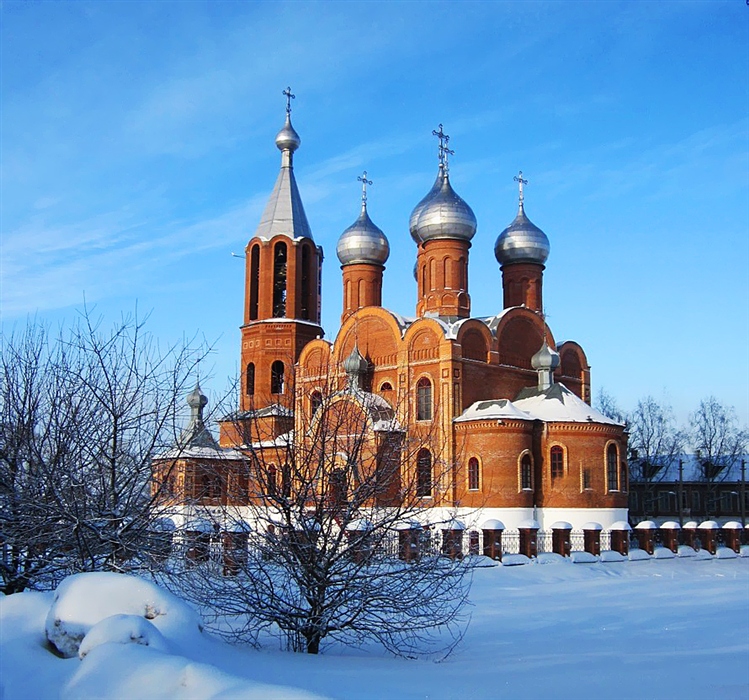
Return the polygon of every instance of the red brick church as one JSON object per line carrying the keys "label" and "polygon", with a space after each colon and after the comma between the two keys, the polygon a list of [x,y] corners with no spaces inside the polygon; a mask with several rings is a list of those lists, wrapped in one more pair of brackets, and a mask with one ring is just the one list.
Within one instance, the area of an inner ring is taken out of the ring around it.
{"label": "red brick church", "polygon": [[[246,244],[244,316],[241,331],[241,387],[238,413],[222,423],[218,445],[202,426],[203,395],[190,396],[193,415],[177,479],[189,498],[198,478],[185,472],[203,460],[234,454],[251,440],[256,450],[269,449],[309,422],[327,397],[348,387],[381,418],[368,424],[375,442],[395,428],[413,436],[430,436],[400,468],[415,473],[416,489],[434,523],[459,516],[470,530],[491,519],[501,520],[507,530],[533,519],[542,530],[561,520],[577,531],[592,521],[604,529],[627,518],[628,485],[625,428],[591,407],[590,369],[582,346],[569,340],[558,344],[543,315],[543,275],[550,250],[549,239],[525,214],[522,172],[518,177],[519,201],[517,215],[498,236],[494,250],[502,278],[503,300],[490,315],[473,316],[469,291],[469,255],[478,223],[470,207],[453,189],[447,136],[439,128],[439,158],[435,182],[410,215],[410,233],[414,245],[416,302],[413,316],[406,317],[381,307],[383,274],[389,254],[388,238],[371,220],[367,207],[366,172],[362,178],[361,214],[337,241],[344,300],[339,331],[329,340],[320,324],[322,249],[315,243],[294,175],[293,162],[301,141],[292,124],[288,97],[286,122],[274,141],[281,154],[280,172],[254,236]],[[216,502],[227,496],[216,486]]]}

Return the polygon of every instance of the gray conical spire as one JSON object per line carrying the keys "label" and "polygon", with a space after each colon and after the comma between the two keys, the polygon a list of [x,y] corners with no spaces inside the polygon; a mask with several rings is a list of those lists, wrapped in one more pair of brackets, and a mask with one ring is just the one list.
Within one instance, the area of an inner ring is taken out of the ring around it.
{"label": "gray conical spire", "polygon": [[531,364],[538,374],[538,390],[543,391],[550,388],[553,383],[553,373],[560,364],[560,358],[559,354],[547,344],[546,338],[544,338],[542,346],[539,350],[531,359]]}
{"label": "gray conical spire", "polygon": [[182,433],[179,439],[179,445],[183,448],[204,447],[218,449],[218,446],[215,440],[204,424],[203,415],[203,411],[208,402],[207,398],[202,392],[198,381],[195,387],[187,397],[187,403],[191,410],[190,420],[187,427]]}
{"label": "gray conical spire", "polygon": [[266,240],[280,234],[293,239],[304,238],[312,239],[312,233],[306,216],[293,171],[293,154],[301,144],[301,140],[291,123],[290,110],[290,100],[287,100],[286,122],[276,137],[275,143],[282,153],[281,169],[260,221],[255,235]]}
{"label": "gray conical spire", "polygon": [[348,387],[351,389],[361,389],[363,384],[363,379],[370,368],[369,362],[362,356],[356,344],[349,356],[343,361],[343,366],[348,378]]}

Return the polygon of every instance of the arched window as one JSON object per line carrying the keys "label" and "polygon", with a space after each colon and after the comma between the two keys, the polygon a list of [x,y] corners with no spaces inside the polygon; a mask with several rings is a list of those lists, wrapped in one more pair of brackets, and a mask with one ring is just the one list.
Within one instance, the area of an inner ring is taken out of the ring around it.
{"label": "arched window", "polygon": [[318,409],[319,409],[323,402],[322,394],[318,391],[313,391],[310,396],[310,401],[311,415],[314,416]]}
{"label": "arched window", "polygon": [[388,382],[386,381],[381,384],[380,388],[380,392],[384,393],[385,392],[389,392],[393,390],[393,389],[392,385]]}
{"label": "arched window", "polygon": [[302,246],[301,257],[302,266],[301,277],[301,319],[306,320],[310,320],[311,304],[311,291],[312,287],[311,282],[312,273],[310,247],[307,243]]}
{"label": "arched window", "polygon": [[281,476],[281,489],[283,497],[289,498],[291,494],[291,470],[289,464],[282,465]]}
{"label": "arched window", "polygon": [[421,449],[417,455],[417,496],[422,497],[432,497],[432,458],[428,449]]}
{"label": "arched window", "polygon": [[520,468],[520,482],[521,490],[532,490],[532,462],[530,454],[526,453],[521,459]]}
{"label": "arched window", "polygon": [[417,383],[417,420],[432,420],[432,385],[430,380],[426,377],[422,377]]}
{"label": "arched window", "polygon": [[250,362],[247,366],[246,371],[245,384],[245,388],[246,394],[250,396],[254,395],[255,387],[255,367],[254,363]]}
{"label": "arched window", "polygon": [[474,457],[470,457],[468,464],[468,486],[469,490],[476,491],[480,489],[480,467],[478,459]]}
{"label": "arched window", "polygon": [[274,251],[273,292],[273,317],[286,317],[287,261],[287,248],[286,243],[280,241],[275,244]]}
{"label": "arched window", "polygon": [[271,371],[271,394],[284,394],[284,363],[279,360],[272,362]]}
{"label": "arched window", "polygon": [[628,489],[628,471],[626,461],[622,460],[619,465],[619,474],[620,472],[619,484],[620,490],[626,492]]}
{"label": "arched window", "polygon": [[607,448],[606,453],[607,479],[607,486],[609,491],[618,491],[619,489],[618,477],[619,473],[618,456],[618,450],[615,444],[611,443]]}
{"label": "arched window", "polygon": [[347,494],[346,473],[344,469],[340,468],[334,468],[330,474],[329,493],[329,500],[332,507],[343,507],[347,502]]}
{"label": "arched window", "polygon": [[564,451],[562,447],[557,445],[552,447],[550,451],[550,455],[551,477],[552,481],[564,477]]}
{"label": "arched window", "polygon": [[258,320],[258,305],[259,283],[259,266],[260,248],[257,244],[252,247],[250,255],[250,291],[249,310],[250,320]]}

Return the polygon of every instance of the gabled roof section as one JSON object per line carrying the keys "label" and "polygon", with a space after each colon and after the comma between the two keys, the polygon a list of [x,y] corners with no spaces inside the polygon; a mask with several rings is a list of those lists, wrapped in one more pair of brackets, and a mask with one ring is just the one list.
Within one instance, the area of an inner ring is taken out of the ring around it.
{"label": "gabled roof section", "polygon": [[454,419],[455,422],[464,422],[486,420],[522,420],[529,421],[534,419],[526,413],[518,409],[512,402],[507,399],[496,399],[475,402],[470,406],[459,416]]}
{"label": "gabled roof section", "polygon": [[277,235],[284,235],[292,239],[308,238],[313,239],[311,230],[304,209],[292,167],[288,158],[289,164],[283,163],[274,187],[266,206],[255,235],[260,238],[268,240]]}

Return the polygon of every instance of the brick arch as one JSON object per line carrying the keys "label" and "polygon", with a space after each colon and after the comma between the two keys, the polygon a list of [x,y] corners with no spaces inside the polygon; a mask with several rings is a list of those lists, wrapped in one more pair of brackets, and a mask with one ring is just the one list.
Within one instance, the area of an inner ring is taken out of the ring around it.
{"label": "brick arch", "polygon": [[543,340],[543,334],[538,322],[524,316],[515,316],[507,321],[498,332],[498,346],[501,364],[519,367],[526,369],[531,369],[531,358],[541,347]]}
{"label": "brick arch", "polygon": [[566,341],[557,348],[560,354],[560,366],[558,372],[560,376],[573,378],[578,380],[582,380],[584,371],[589,369],[586,356],[581,347],[576,343],[572,341]]}
{"label": "brick arch", "polygon": [[434,359],[438,357],[438,348],[440,339],[432,329],[428,328],[422,328],[417,331],[409,338],[408,347],[409,357],[413,360],[430,359]]}
{"label": "brick arch", "polygon": [[490,345],[485,336],[478,328],[470,328],[460,335],[459,341],[462,349],[462,356],[467,359],[471,359],[486,362],[488,358],[488,353]]}

